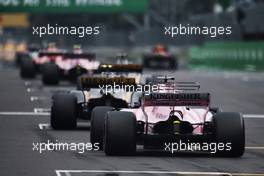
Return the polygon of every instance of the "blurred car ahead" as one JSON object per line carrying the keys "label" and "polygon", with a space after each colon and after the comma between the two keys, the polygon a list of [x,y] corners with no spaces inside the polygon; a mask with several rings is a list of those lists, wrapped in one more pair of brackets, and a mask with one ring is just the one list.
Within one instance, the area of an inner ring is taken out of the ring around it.
{"label": "blurred car ahead", "polygon": [[115,64],[104,64],[99,67],[97,74],[91,75],[84,75],[79,78],[79,90],[74,90],[65,92],[61,92],[54,94],[52,98],[51,117],[51,126],[55,129],[72,129],[76,128],[77,124],[77,119],[85,119],[90,120],[92,111],[94,107],[101,106],[111,106],[117,108],[124,108],[129,106],[129,104],[132,92],[123,89],[115,91],[115,89],[108,90],[103,86],[112,86],[112,88],[115,86],[124,86],[122,85],[134,86],[140,82],[140,78],[142,70],[142,65],[130,64],[123,65]]}
{"label": "blurred car ahead", "polygon": [[[51,61],[56,60],[56,58],[62,55],[65,51],[61,50],[58,49],[54,43],[50,43],[47,48],[48,49],[41,49],[38,47],[34,45],[31,46],[26,50],[22,52],[18,52],[17,54],[16,61],[17,63],[20,67],[20,76],[23,78],[35,78],[35,77],[37,73],[41,73],[41,69],[42,65]],[[48,57],[49,53],[50,54],[53,53],[52,57]]]}
{"label": "blurred car ahead", "polygon": [[177,69],[178,65],[178,62],[176,57],[171,54],[168,50],[168,48],[164,45],[159,44],[154,47],[151,53],[143,55],[143,64],[145,68],[149,68],[170,69]]}
{"label": "blurred car ahead", "polygon": [[97,61],[94,53],[83,53],[81,50],[77,49],[72,52],[65,51],[56,49],[47,49],[49,50],[39,51],[35,57],[24,59],[22,61],[20,71],[21,77],[26,78],[34,78],[38,72],[41,74],[43,84],[50,85],[58,85],[61,79],[65,79],[71,81],[76,81],[77,77],[81,75],[86,73],[91,74],[99,67],[100,63],[101,62]]}
{"label": "blurred car ahead", "polygon": [[96,60],[95,54],[93,53],[71,53],[67,52],[65,53],[46,53],[44,54],[45,56],[49,61],[44,64],[43,64],[41,72],[42,72],[42,82],[47,85],[57,85],[61,79],[65,79],[70,81],[75,82],[80,75],[85,74],[93,74],[93,72],[97,70],[100,64],[100,62]]}

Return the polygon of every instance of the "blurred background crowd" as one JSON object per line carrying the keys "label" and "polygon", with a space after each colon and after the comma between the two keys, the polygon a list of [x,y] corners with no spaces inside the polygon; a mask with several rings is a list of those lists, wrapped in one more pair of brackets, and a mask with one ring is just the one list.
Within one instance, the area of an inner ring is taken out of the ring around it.
{"label": "blurred background crowd", "polygon": [[[104,53],[108,55],[115,52],[120,49],[127,52],[132,56],[137,57],[157,43],[162,43],[169,46],[174,53],[180,58],[186,59],[195,65],[219,65],[226,66],[239,65],[243,62],[243,66],[252,69],[262,69],[264,61],[264,23],[262,23],[264,16],[264,1],[260,0],[115,0],[109,1],[104,0],[102,4],[95,4],[100,1],[90,0],[78,0],[86,3],[86,5],[78,8],[71,5],[66,6],[60,3],[61,0],[53,0],[54,4],[51,8],[47,6],[43,6],[39,0],[30,0],[34,7],[25,6],[25,1],[21,0],[8,0],[0,2],[0,57],[5,64],[11,63],[15,58],[16,52],[26,50],[29,45],[34,43],[43,46],[47,45],[50,42],[56,42],[57,46],[64,48],[71,48],[75,44],[80,44],[83,48],[92,49],[100,53]],[[179,24],[188,24],[196,26],[232,26],[232,35],[223,35],[213,38],[209,36],[199,35],[178,36],[177,38],[171,38],[163,34],[165,25],[175,26]],[[52,35],[41,37],[32,35],[32,26],[46,26],[47,24],[65,26],[100,26],[101,30],[100,35],[81,38],[74,36]],[[233,61],[226,64],[226,58]],[[74,0],[68,0],[70,3]]]}

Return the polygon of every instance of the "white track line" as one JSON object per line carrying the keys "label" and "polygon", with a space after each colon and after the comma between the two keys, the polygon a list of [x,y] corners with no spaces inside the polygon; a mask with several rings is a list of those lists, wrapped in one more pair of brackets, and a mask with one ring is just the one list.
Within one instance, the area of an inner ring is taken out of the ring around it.
{"label": "white track line", "polygon": [[49,97],[41,96],[30,96],[30,101],[34,102],[32,101],[38,101],[49,100],[50,98]]}
{"label": "white track line", "polygon": [[245,147],[246,149],[259,150],[264,150],[264,147],[254,147],[248,146],[250,147]]}
{"label": "white track line", "polygon": [[48,112],[0,112],[0,115],[11,116],[18,116],[22,115],[27,116],[48,116],[51,114]]}
{"label": "white track line", "polygon": [[190,172],[172,171],[138,171],[126,170],[128,171],[122,170],[55,170],[56,175],[59,176],[64,176],[62,175],[70,176],[72,172],[73,173],[88,173],[86,174],[93,173],[111,173],[130,174],[167,174],[184,175],[220,175],[239,176],[264,176],[264,174],[246,173],[235,173],[217,172]]}
{"label": "white track line", "polygon": [[41,124],[38,125],[40,130],[47,130],[51,129],[51,128],[50,124],[43,124],[45,123]]}
{"label": "white track line", "polygon": [[264,118],[264,115],[262,114],[243,114],[243,117],[246,118]]}
{"label": "white track line", "polygon": [[37,91],[36,90],[32,88],[28,88],[26,89],[28,93],[33,92]]}
{"label": "white track line", "polygon": [[49,116],[50,114],[50,109],[48,108],[35,108],[34,107],[33,112],[0,112],[0,115],[11,116],[17,116],[21,115],[26,116]]}
{"label": "white track line", "polygon": [[36,113],[47,113],[48,112],[49,113],[50,112],[50,108],[35,108],[32,110]]}

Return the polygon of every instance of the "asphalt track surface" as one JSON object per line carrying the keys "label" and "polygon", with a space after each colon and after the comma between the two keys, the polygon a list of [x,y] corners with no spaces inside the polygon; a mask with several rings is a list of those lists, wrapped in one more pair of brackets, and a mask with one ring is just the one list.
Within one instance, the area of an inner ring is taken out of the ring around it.
{"label": "asphalt track surface", "polygon": [[[264,175],[264,82],[264,73],[222,72],[190,71],[177,71],[169,74],[174,75],[180,80],[199,81],[202,87],[201,90],[211,92],[213,105],[221,107],[225,111],[238,111],[244,114],[245,118],[246,136],[246,151],[242,158],[221,158],[198,154],[184,154],[180,153],[172,155],[169,153],[148,151],[139,151],[136,156],[122,157],[112,157],[106,156],[102,151],[87,151],[83,153],[79,153],[76,151],[46,151],[40,154],[38,151],[33,151],[33,143],[50,141],[69,142],[89,142],[89,123],[82,122],[77,130],[70,131],[55,131],[49,128],[49,119],[48,110],[50,107],[50,97],[55,90],[71,89],[75,87],[64,81],[59,87],[44,87],[39,79],[35,80],[21,80],[17,69],[0,69],[0,95],[1,98],[0,109],[0,176],[81,176],[94,175],[101,176],[106,175],[110,176],[133,175],[230,175]],[[159,71],[145,70],[144,77],[154,74],[161,74],[165,71]]]}

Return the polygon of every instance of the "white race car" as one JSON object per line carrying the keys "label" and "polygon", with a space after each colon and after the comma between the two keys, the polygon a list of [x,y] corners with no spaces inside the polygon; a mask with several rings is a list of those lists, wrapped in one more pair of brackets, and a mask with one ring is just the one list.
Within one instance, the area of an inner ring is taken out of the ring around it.
{"label": "white race car", "polygon": [[97,106],[109,106],[117,108],[128,108],[131,96],[131,91],[125,89],[121,86],[128,86],[133,89],[140,81],[141,73],[141,65],[130,64],[124,65],[113,64],[109,65],[101,65],[98,70],[98,72],[102,72],[92,75],[84,75],[78,78],[78,90],[74,90],[67,92],[54,94],[52,98],[53,100],[51,111],[51,126],[55,129],[72,129],[76,127],[78,118],[85,119],[90,119],[93,108]]}

